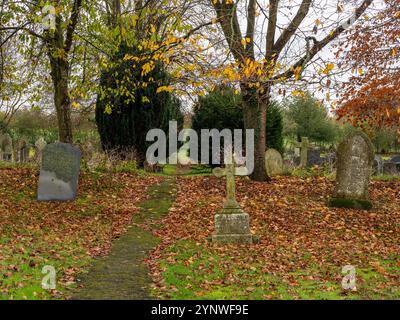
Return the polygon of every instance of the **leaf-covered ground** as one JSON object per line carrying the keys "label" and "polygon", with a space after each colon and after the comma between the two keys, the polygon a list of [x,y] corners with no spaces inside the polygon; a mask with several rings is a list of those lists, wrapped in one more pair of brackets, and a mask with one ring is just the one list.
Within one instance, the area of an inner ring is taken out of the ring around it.
{"label": "leaf-covered ground", "polygon": [[[99,173],[93,174],[81,173],[78,197],[75,202],[56,203],[36,202],[36,193],[38,177],[38,170],[25,168],[0,168],[0,299],[43,299],[68,298],[70,288],[75,286],[75,275],[86,270],[92,257],[108,254],[113,240],[125,231],[133,216],[139,209],[136,205],[145,199],[147,187],[158,182],[163,178],[126,173]],[[54,266],[57,273],[57,288],[50,292],[42,289],[41,282],[43,277],[42,268],[47,265]]]}
{"label": "leaf-covered ground", "polygon": [[[261,236],[260,244],[250,246],[221,246],[210,243],[208,238],[213,232],[213,220],[215,211],[221,209],[225,193],[225,180],[211,177],[178,178],[178,193],[176,201],[169,214],[162,222],[163,228],[155,232],[163,240],[147,261],[151,269],[154,282],[153,297],[176,299],[400,299],[400,181],[373,181],[371,185],[371,196],[375,206],[371,211],[327,208],[326,203],[333,189],[333,183],[325,178],[308,178],[282,177],[269,184],[252,182],[246,179],[237,180],[238,199],[242,207],[251,217],[252,232]],[[342,268],[347,265],[355,266],[356,272],[356,289],[348,291],[342,289]]]}
{"label": "leaf-covered ground", "polygon": [[[287,177],[277,178],[271,184],[251,182],[247,179],[237,179],[238,199],[242,207],[251,217],[252,232],[261,236],[261,244],[249,246],[222,246],[211,243],[208,239],[214,230],[214,213],[222,207],[225,194],[225,180],[208,176],[177,177],[178,195],[167,216],[160,221],[138,221],[145,229],[152,230],[160,239],[160,244],[147,260],[154,283],[152,291],[153,297],[172,299],[400,299],[400,181],[372,181],[371,194],[375,207],[370,211],[327,208],[326,202],[333,189],[333,182],[325,178],[307,178]],[[0,299],[41,299],[68,298],[78,273],[87,270],[92,258],[109,252],[113,240],[124,232],[135,214],[139,212],[138,204],[146,199],[146,188],[162,181],[164,177],[125,173],[81,174],[78,200],[67,203],[40,203],[36,201],[37,169],[19,168],[0,168]],[[57,289],[49,292],[41,289],[42,269],[47,264],[57,269]],[[342,290],[342,268],[349,264],[356,268],[357,291]]]}

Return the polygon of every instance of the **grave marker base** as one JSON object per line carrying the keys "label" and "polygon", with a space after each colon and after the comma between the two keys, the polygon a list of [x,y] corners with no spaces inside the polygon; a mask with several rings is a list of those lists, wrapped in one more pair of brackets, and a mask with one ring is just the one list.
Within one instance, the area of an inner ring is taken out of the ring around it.
{"label": "grave marker base", "polygon": [[212,237],[212,241],[218,243],[229,244],[227,243],[236,244],[252,244],[257,242],[254,237],[250,232],[250,222],[249,215],[241,210],[238,205],[233,206],[232,203],[226,203],[223,209],[219,213],[215,215],[215,233]]}
{"label": "grave marker base", "polygon": [[368,210],[372,209],[373,206],[371,202],[367,200],[352,199],[342,198],[331,198],[329,201],[329,205],[330,207],[343,208],[355,209]]}

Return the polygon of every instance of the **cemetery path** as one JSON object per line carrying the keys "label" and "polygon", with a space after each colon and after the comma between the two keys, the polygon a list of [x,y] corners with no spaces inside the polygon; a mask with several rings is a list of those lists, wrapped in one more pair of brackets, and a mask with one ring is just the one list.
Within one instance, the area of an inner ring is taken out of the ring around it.
{"label": "cemetery path", "polygon": [[150,299],[149,292],[149,286],[151,282],[144,260],[152,249],[158,244],[159,240],[150,233],[139,226],[142,222],[150,220],[153,227],[157,229],[157,220],[167,213],[175,198],[176,191],[174,178],[166,178],[161,184],[150,187],[148,191],[149,198],[139,205],[141,209],[139,213],[134,216],[132,223],[127,232],[113,243],[113,246],[109,255],[95,260],[87,274],[81,275],[80,279],[81,283],[81,287],[77,290],[73,296],[73,300],[143,300]]}

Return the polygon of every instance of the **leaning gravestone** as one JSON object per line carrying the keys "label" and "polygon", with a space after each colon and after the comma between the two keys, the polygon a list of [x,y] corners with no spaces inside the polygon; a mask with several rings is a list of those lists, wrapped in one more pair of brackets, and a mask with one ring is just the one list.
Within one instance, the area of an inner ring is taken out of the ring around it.
{"label": "leaning gravestone", "polygon": [[300,166],[304,168],[307,166],[308,160],[308,151],[311,146],[312,148],[312,146],[309,141],[309,138],[307,137],[302,137],[301,142],[296,144],[296,148],[300,148]]}
{"label": "leaning gravestone", "polygon": [[368,190],[374,157],[374,149],[369,137],[362,132],[355,132],[348,135],[343,142],[339,145],[337,155],[337,167],[336,186],[334,195],[329,204],[334,207],[339,207],[365,209],[371,209],[372,205],[369,199],[369,194]]}
{"label": "leaning gravestone", "polygon": [[283,175],[283,159],[281,155],[277,150],[273,149],[268,149],[265,154],[265,166],[268,177],[269,176]]}
{"label": "leaning gravestone", "polygon": [[38,196],[38,201],[69,201],[75,199],[78,185],[79,172],[80,168],[81,152],[79,149],[69,144],[61,143],[48,144],[43,151],[41,168],[39,181]]}

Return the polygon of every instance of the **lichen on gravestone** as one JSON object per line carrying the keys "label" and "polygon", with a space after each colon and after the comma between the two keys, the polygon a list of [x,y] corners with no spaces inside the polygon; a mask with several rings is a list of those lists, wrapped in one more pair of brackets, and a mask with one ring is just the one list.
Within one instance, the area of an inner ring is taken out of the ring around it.
{"label": "lichen on gravestone", "polygon": [[45,155],[42,161],[42,166],[43,170],[53,172],[55,173],[57,178],[65,182],[68,182],[72,180],[74,176],[76,170],[75,165],[76,161],[73,155],[63,146],[55,144],[47,145],[44,151]]}

